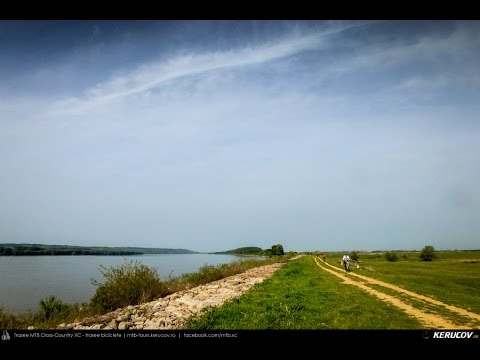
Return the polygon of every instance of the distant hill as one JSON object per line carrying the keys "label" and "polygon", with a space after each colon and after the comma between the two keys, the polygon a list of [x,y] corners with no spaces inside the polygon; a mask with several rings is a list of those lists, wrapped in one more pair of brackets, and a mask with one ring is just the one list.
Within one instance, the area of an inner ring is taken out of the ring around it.
{"label": "distant hill", "polygon": [[221,254],[240,255],[265,255],[265,250],[262,249],[258,247],[241,247],[234,249],[225,251],[217,252],[213,252],[213,254]]}
{"label": "distant hill", "polygon": [[185,249],[158,248],[126,247],[95,247],[63,245],[28,244],[24,243],[20,244],[10,243],[0,243],[0,256],[45,255],[131,255],[154,254],[196,254],[197,252]]}

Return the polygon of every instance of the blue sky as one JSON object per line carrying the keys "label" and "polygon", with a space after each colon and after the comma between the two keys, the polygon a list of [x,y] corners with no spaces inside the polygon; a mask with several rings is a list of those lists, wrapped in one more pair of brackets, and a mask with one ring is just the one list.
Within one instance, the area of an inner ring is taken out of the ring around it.
{"label": "blue sky", "polygon": [[0,242],[181,248],[199,251],[219,251],[245,246],[269,247],[280,242],[287,251],[340,250],[419,249],[428,244],[438,249],[479,249],[480,224],[480,21],[133,21],[68,21],[0,21]]}

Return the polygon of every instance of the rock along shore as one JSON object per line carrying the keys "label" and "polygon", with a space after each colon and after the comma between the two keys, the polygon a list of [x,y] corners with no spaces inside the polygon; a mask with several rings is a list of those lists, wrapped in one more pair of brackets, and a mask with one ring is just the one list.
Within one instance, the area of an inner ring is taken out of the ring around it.
{"label": "rock along shore", "polygon": [[180,291],[147,303],[136,305],[131,305],[125,308],[121,308],[106,314],[84,319],[78,322],[66,324],[60,324],[56,329],[75,330],[116,330],[181,329],[189,317],[209,308],[220,306],[229,300],[236,298],[257,284],[272,276],[274,272],[284,265],[284,263],[277,263],[249,269],[245,272],[186,290]]}

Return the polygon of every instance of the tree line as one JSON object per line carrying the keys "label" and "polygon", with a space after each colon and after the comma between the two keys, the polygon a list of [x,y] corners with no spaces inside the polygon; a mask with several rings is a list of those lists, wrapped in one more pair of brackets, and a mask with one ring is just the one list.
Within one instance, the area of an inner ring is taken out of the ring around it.
{"label": "tree line", "polygon": [[0,246],[0,256],[24,256],[47,255],[139,255],[143,253],[132,251],[122,251],[103,249],[75,248],[70,248],[38,247],[18,246],[12,247]]}
{"label": "tree line", "polygon": [[221,252],[215,252],[212,254],[220,254],[241,255],[246,255],[269,256],[279,256],[284,255],[284,250],[283,245],[279,244],[274,244],[271,248],[263,249],[259,247],[243,247]]}

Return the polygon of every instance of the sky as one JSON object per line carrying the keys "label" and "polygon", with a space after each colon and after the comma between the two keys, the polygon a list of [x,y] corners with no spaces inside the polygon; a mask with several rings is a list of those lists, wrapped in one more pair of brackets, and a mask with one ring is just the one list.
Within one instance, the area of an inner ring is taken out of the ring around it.
{"label": "sky", "polygon": [[203,252],[220,251],[246,246],[270,247],[281,243],[286,251],[334,251],[419,250],[428,244],[440,249],[480,249],[480,21],[360,20],[242,21],[69,20],[1,20],[0,31],[0,243],[23,243],[180,248]]}

